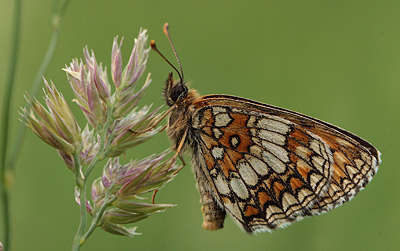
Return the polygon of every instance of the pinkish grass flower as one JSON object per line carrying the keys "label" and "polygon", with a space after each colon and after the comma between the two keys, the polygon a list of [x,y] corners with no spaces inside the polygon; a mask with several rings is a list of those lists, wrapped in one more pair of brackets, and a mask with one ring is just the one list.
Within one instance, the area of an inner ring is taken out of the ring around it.
{"label": "pinkish grass flower", "polygon": [[114,116],[123,116],[130,112],[136,106],[143,95],[145,90],[151,82],[150,76],[147,77],[144,85],[139,91],[135,93],[135,90],[138,83],[145,70],[150,48],[146,48],[146,45],[148,37],[145,30],[141,30],[137,38],[129,60],[128,63],[122,71],[122,58],[120,49],[122,42],[118,45],[116,37],[114,40],[112,54],[112,61],[111,68],[112,76],[116,90],[112,98],[117,108],[114,112]]}
{"label": "pinkish grass flower", "polygon": [[73,153],[80,150],[82,143],[81,131],[69,107],[62,94],[58,91],[53,83],[51,85],[45,80],[45,98],[46,107],[41,104],[37,99],[32,100],[27,94],[26,99],[31,105],[30,110],[23,108],[21,114],[23,122],[40,138],[49,145],[61,151],[68,153]]}
{"label": "pinkish grass flower", "polygon": [[102,66],[97,64],[94,53],[90,55],[87,48],[84,49],[85,62],[74,59],[70,65],[64,69],[67,73],[68,80],[76,98],[75,102],[79,105],[88,121],[96,129],[99,124],[103,124],[108,120],[107,112],[110,108],[110,84],[108,83],[107,76],[105,69],[103,70]]}
{"label": "pinkish grass flower", "polygon": [[144,203],[140,195],[154,191],[160,188],[173,179],[175,175],[174,173],[178,168],[172,159],[165,160],[168,151],[156,156],[151,156],[140,161],[134,161],[122,166],[119,163],[118,158],[110,159],[104,168],[102,177],[93,182],[91,196],[94,203],[94,208],[87,204],[87,210],[94,214],[102,210],[105,210],[101,220],[101,224],[102,229],[109,232],[114,232],[118,228],[119,234],[128,235],[130,229],[122,225],[136,222],[145,218],[157,212],[161,212],[175,205],[165,204],[152,204]]}
{"label": "pinkish grass flower", "polygon": [[[146,30],[140,30],[127,65],[123,66],[121,51],[122,39],[118,45],[118,38],[114,39],[111,58],[111,83],[107,76],[107,69],[97,62],[93,51],[89,52],[86,47],[83,52],[84,56],[83,60],[74,59],[64,70],[67,74],[68,81],[75,96],[74,100],[81,109],[87,121],[83,131],[79,127],[67,103],[54,84],[48,84],[46,80],[45,107],[36,100],[27,99],[32,107],[28,109],[22,108],[21,116],[23,121],[38,137],[57,150],[65,165],[74,173],[76,182],[75,199],[81,207],[84,203],[87,210],[81,210],[81,224],[86,221],[87,212],[93,217],[92,224],[85,235],[79,230],[76,238],[83,238],[73,243],[83,243],[97,226],[108,232],[121,235],[132,236],[136,235],[135,228],[129,228],[123,225],[146,218],[152,214],[163,211],[174,205],[166,204],[153,204],[145,203],[139,195],[157,190],[173,179],[178,168],[173,157],[166,160],[167,152],[157,155],[153,155],[141,161],[131,161],[127,164],[121,166],[117,157],[130,149],[141,144],[152,137],[161,130],[161,127],[156,127],[163,113],[159,113],[159,108],[150,111],[151,106],[137,107],[138,103],[151,82],[149,73],[146,78],[142,87],[136,92],[137,87],[145,70],[149,51]],[[97,162],[109,158],[101,177],[94,181],[91,191],[91,201],[86,199],[86,189],[89,176]],[[111,91],[114,85],[115,91]]]}

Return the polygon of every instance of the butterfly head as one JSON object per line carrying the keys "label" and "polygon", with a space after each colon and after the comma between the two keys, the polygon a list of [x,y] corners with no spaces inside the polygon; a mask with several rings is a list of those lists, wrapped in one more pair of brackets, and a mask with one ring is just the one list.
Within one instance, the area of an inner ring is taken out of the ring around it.
{"label": "butterfly head", "polygon": [[188,93],[188,89],[185,82],[181,82],[183,81],[181,79],[175,80],[174,79],[171,72],[168,76],[167,80],[166,80],[163,92],[163,97],[168,106],[172,106],[178,103],[182,100],[187,97]]}

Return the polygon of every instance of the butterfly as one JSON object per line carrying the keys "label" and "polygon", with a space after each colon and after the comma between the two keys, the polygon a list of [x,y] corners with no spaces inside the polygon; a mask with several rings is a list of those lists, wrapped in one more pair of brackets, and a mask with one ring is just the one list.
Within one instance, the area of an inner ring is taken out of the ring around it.
{"label": "butterfly", "polygon": [[201,96],[196,90],[187,88],[180,62],[168,32],[168,23],[164,24],[164,32],[169,40],[182,72],[179,72],[158,50],[153,39],[150,46],[157,52],[175,69],[180,77],[175,81],[171,72],[166,81],[163,94],[166,104],[171,107],[168,111],[169,119],[167,126],[167,134],[172,143],[172,147],[179,156],[187,150],[193,155],[191,161],[201,199],[204,222],[201,226],[208,230],[217,230],[222,228],[226,214],[230,215],[242,229],[249,233],[269,231],[283,227],[306,216],[317,215],[337,207],[350,200],[369,183],[377,171],[380,160],[380,152],[365,140],[339,127],[309,116],[274,106],[235,96],[223,95],[211,95]]}

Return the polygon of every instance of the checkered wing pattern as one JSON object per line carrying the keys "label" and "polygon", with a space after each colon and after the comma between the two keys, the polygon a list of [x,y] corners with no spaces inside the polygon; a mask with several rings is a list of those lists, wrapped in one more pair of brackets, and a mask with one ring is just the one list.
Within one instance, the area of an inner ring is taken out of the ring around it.
{"label": "checkered wing pattern", "polygon": [[250,232],[269,231],[286,225],[305,216],[318,214],[329,210],[349,200],[370,181],[377,170],[379,159],[379,152],[366,141],[340,128],[307,116],[280,108],[237,97],[221,95],[209,95],[194,103],[194,108],[189,137],[193,151],[193,163],[203,206],[204,220],[203,227],[210,230],[222,228],[225,212],[232,216],[245,231]]}

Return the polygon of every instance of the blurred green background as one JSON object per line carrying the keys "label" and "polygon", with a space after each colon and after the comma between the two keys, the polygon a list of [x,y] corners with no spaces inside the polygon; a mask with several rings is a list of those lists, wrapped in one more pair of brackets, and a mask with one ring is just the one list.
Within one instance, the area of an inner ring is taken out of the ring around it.
{"label": "blurred green background", "polygon": [[[116,35],[125,37],[122,49],[125,63],[128,59],[140,26],[148,29],[149,38],[157,41],[158,47],[175,64],[172,52],[162,30],[164,22],[170,22],[170,32],[183,65],[186,78],[193,81],[192,86],[202,94],[232,94],[279,106],[319,118],[344,128],[368,140],[381,151],[383,161],[379,171],[370,185],[350,202],[326,214],[306,219],[274,232],[250,236],[242,232],[228,217],[223,231],[211,232],[201,229],[202,215],[194,178],[189,165],[181,171],[175,180],[158,193],[157,202],[179,205],[136,224],[142,235],[134,238],[114,236],[99,230],[95,231],[82,250],[350,250],[393,250],[400,247],[400,190],[397,186],[400,173],[398,166],[400,113],[400,1],[157,1],[81,1],[73,0],[66,13],[58,46],[45,77],[52,80],[69,101],[73,98],[62,67],[76,57],[82,58],[82,48],[86,45],[95,52],[98,62],[102,61],[109,70],[112,41]],[[58,157],[56,152],[28,131],[18,163],[11,201],[13,240],[13,250],[70,250],[78,224],[79,210],[74,200],[74,178]],[[28,90],[48,46],[51,33],[50,20],[52,0],[24,1],[19,59],[12,107],[11,138],[15,138],[19,107],[24,105],[23,92]],[[12,19],[13,1],[0,0],[0,89],[2,93],[8,65]],[[156,53],[151,52],[146,72],[151,72],[153,81],[140,105],[152,103],[157,107],[164,104],[159,95],[170,68]],[[127,152],[126,161],[160,152],[169,147],[166,135],[162,133],[137,149]],[[84,120],[77,106],[70,102],[83,128]],[[91,177],[97,177],[101,174],[102,166],[98,166]]]}

